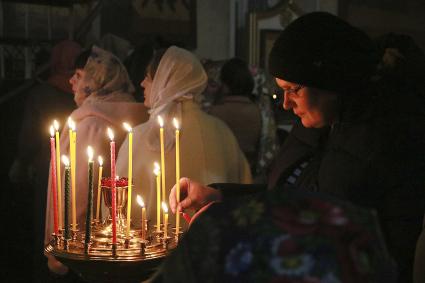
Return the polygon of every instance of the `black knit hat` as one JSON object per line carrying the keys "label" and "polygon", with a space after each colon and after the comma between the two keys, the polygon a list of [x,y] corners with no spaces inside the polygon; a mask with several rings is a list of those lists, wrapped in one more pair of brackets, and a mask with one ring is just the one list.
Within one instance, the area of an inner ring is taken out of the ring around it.
{"label": "black knit hat", "polygon": [[313,12],[300,17],[286,27],[275,42],[271,50],[269,58],[269,71],[273,76],[287,81],[321,89],[339,92],[344,92],[362,87],[368,81],[374,71],[378,60],[374,45],[370,38],[362,31],[333,15],[325,12]]}

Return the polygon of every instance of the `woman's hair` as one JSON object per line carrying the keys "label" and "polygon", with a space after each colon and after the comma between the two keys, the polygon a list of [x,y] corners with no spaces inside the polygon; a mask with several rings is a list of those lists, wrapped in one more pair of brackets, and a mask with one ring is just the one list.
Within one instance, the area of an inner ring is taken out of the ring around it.
{"label": "woman's hair", "polygon": [[153,56],[148,65],[146,69],[146,74],[151,75],[149,76],[153,79],[155,75],[158,68],[160,62],[164,54],[167,50],[167,48],[162,48],[155,51],[154,52]]}
{"label": "woman's hair", "polygon": [[74,68],[77,69],[83,69],[85,66],[89,57],[92,52],[91,48],[86,50],[85,50],[80,53],[77,57],[74,64]]}
{"label": "woman's hair", "polygon": [[228,87],[230,91],[229,95],[237,95],[250,96],[254,87],[254,80],[246,62],[239,58],[232,58],[225,62],[225,63],[221,69],[220,76],[220,81]]}

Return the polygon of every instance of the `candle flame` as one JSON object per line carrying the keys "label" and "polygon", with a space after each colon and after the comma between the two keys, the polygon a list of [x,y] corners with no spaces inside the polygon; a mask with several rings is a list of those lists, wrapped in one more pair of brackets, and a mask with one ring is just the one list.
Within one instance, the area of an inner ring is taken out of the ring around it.
{"label": "candle flame", "polygon": [[103,164],[103,160],[102,156],[98,156],[98,162],[101,167]]}
{"label": "candle flame", "polygon": [[277,98],[277,95],[275,94],[273,94],[272,98],[275,99]]}
{"label": "candle flame", "polygon": [[136,199],[138,204],[143,208],[145,205],[143,199],[140,195],[137,195]]}
{"label": "candle flame", "polygon": [[159,176],[160,174],[160,167],[158,162],[154,162],[154,171],[153,171],[156,176]]}
{"label": "candle flame", "polygon": [[109,126],[107,129],[108,135],[111,141],[115,140],[114,139],[114,134],[112,130],[111,128],[110,130]]}
{"label": "candle flame", "polygon": [[91,162],[93,158],[94,152],[93,153],[93,148],[90,146],[87,147],[87,152],[89,160],[89,162]]}
{"label": "candle flame", "polygon": [[128,123],[124,122],[123,125],[125,129],[129,132],[132,132],[132,128]]}
{"label": "candle flame", "polygon": [[179,128],[179,123],[177,119],[175,118],[173,118],[173,122],[174,126],[178,131]]}
{"label": "candle flame", "polygon": [[164,212],[164,213],[168,213],[168,208],[165,202],[162,202],[162,208]]}
{"label": "candle flame", "polygon": [[159,115],[158,116],[158,122],[161,128],[164,126],[164,122],[162,117]]}
{"label": "candle flame", "polygon": [[154,168],[160,170],[160,166],[158,162],[154,162]]}
{"label": "candle flame", "polygon": [[55,130],[58,131],[59,129],[59,124],[57,120],[54,120],[53,123]]}
{"label": "candle flame", "polygon": [[119,180],[119,176],[117,174],[115,177],[116,182],[117,181]]}
{"label": "candle flame", "polygon": [[71,117],[68,117],[68,124],[69,128],[73,131],[75,131],[76,125],[74,121],[73,121]]}
{"label": "candle flame", "polygon": [[51,137],[54,137],[54,128],[51,124],[50,129],[50,133]]}
{"label": "candle flame", "polygon": [[64,165],[68,167],[69,165],[69,159],[66,155],[62,155],[62,161],[64,164]]}

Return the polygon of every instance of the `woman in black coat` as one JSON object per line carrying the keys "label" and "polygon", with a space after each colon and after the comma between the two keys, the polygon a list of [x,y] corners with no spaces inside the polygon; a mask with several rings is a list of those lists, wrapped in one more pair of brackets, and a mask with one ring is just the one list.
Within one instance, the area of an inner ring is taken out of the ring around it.
{"label": "woman in black coat", "polygon": [[[376,73],[380,55],[369,37],[363,32],[333,15],[321,11],[302,16],[289,25],[281,34],[274,44],[269,57],[269,70],[284,93],[284,108],[292,111],[300,118],[282,148],[281,157],[270,176],[268,187],[288,187],[325,193],[376,211],[390,252],[398,264],[399,274],[398,282],[411,282],[415,243],[420,232],[422,219],[425,209],[425,156],[422,151],[425,147],[425,121],[423,97],[414,91],[403,91],[402,82],[387,80]],[[225,200],[243,193],[254,193],[267,186],[216,185],[205,187],[184,178],[182,185],[182,201],[177,205],[173,190],[170,196],[171,210],[198,209],[212,200]]]}

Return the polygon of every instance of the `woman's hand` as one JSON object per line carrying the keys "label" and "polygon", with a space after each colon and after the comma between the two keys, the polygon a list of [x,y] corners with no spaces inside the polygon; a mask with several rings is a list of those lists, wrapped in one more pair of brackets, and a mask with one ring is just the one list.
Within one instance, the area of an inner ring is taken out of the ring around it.
{"label": "woman's hand", "polygon": [[50,255],[47,254],[48,261],[47,264],[50,271],[56,274],[61,275],[65,275],[67,272],[68,274],[68,267],[64,265],[55,258],[54,256]]}
{"label": "woman's hand", "polygon": [[171,209],[173,213],[180,212],[182,212],[187,209],[196,211],[209,203],[213,201],[220,201],[222,198],[221,192],[215,189],[201,184],[193,181],[188,178],[180,178],[180,203],[177,203],[176,192],[176,186],[173,187],[170,193],[169,200],[169,204]]}

